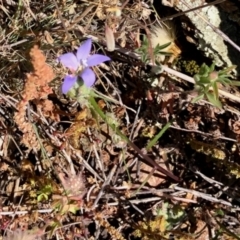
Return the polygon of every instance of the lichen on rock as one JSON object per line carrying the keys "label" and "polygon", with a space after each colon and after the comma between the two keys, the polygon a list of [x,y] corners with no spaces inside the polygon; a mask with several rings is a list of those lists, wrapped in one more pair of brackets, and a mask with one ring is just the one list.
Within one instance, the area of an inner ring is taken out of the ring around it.
{"label": "lichen on rock", "polygon": [[[217,66],[225,66],[223,65],[229,66],[233,65],[229,57],[228,49],[222,37],[209,26],[208,22],[217,28],[220,28],[221,20],[217,6],[208,6],[185,14],[194,25],[197,29],[196,34],[197,39],[198,37],[199,43],[198,48],[203,51],[206,56],[213,58]],[[178,10],[185,11],[202,5],[202,0],[197,0],[193,1],[187,1],[186,5],[183,1],[179,1],[177,5]]]}

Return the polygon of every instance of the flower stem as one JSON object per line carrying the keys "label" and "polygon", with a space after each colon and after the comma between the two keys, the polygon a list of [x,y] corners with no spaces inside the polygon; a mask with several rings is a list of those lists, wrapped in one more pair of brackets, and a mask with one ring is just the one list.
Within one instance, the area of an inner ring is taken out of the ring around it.
{"label": "flower stem", "polygon": [[101,110],[96,101],[94,97],[90,95],[89,100],[89,101],[93,108],[97,113],[108,125],[114,131],[131,147],[147,162],[156,170],[157,170],[169,177],[178,182],[180,179],[176,176],[174,174],[158,165],[158,164],[147,155],[143,154],[143,152],[132,142],[114,125],[110,123],[109,122],[106,116],[102,110]]}

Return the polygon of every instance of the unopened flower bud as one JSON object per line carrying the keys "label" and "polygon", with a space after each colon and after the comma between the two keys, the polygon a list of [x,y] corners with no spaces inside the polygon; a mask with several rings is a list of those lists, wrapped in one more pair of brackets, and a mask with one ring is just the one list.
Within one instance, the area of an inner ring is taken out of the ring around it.
{"label": "unopened flower bud", "polygon": [[209,74],[209,78],[212,82],[213,81],[217,80],[218,76],[218,72],[216,71],[214,71]]}

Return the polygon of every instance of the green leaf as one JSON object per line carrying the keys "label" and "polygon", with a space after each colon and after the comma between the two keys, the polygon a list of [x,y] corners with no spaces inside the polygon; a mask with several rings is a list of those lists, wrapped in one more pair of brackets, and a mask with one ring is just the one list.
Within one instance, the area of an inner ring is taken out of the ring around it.
{"label": "green leaf", "polygon": [[43,200],[48,200],[48,195],[44,193],[40,194],[37,198],[37,201],[40,202]]}
{"label": "green leaf", "polygon": [[197,74],[196,73],[193,77],[196,83],[198,83],[200,80],[200,76]]}
{"label": "green leaf", "polygon": [[232,75],[230,74],[221,74],[219,71],[219,78],[227,78],[228,79],[232,77]]}
{"label": "green leaf", "polygon": [[209,72],[209,68],[205,63],[203,64],[202,65],[200,68],[198,75],[200,75],[204,77],[207,77]]}
{"label": "green leaf", "polygon": [[198,101],[203,99],[204,98],[204,94],[202,94],[194,98],[191,102],[194,103],[198,102]]}
{"label": "green leaf", "polygon": [[69,204],[69,208],[68,211],[74,214],[78,213],[77,212],[80,208],[75,204]]}
{"label": "green leaf", "polygon": [[172,123],[172,121],[171,121],[167,123],[156,136],[152,139],[151,139],[146,148],[148,150],[152,148],[150,147],[153,147],[156,143],[162,136],[171,125]]}
{"label": "green leaf", "polygon": [[211,83],[211,81],[209,77],[209,76],[205,77],[200,77],[199,83],[203,84],[207,84]]}
{"label": "green leaf", "polygon": [[216,99],[219,99],[218,87],[216,82],[214,82],[212,88],[213,86],[213,89],[214,95]]}
{"label": "green leaf", "polygon": [[231,80],[230,80],[227,78],[220,77],[218,80],[218,82],[219,82],[225,85],[226,86],[231,85]]}
{"label": "green leaf", "polygon": [[220,73],[221,75],[230,73],[232,70],[236,69],[237,65],[232,65],[234,66],[231,66],[223,70],[219,71],[219,75]]}
{"label": "green leaf", "polygon": [[230,81],[231,82],[230,85],[239,86],[240,86],[240,81],[232,81],[234,80]]}
{"label": "green leaf", "polygon": [[166,56],[172,56],[172,53],[168,52],[166,52],[160,51],[159,54]]}
{"label": "green leaf", "polygon": [[215,211],[215,215],[218,216],[223,217],[225,215],[223,210],[221,209],[216,209]]}
{"label": "green leaf", "polygon": [[142,54],[141,60],[142,58],[142,62],[146,63],[148,60],[148,56],[146,54]]}
{"label": "green leaf", "polygon": [[195,85],[194,87],[198,94],[198,95],[204,93],[204,86],[196,84]]}
{"label": "green leaf", "polygon": [[209,72],[213,72],[215,68],[215,63],[212,63],[212,64],[209,69]]}
{"label": "green leaf", "polygon": [[209,92],[209,90],[212,84],[209,84],[205,85],[200,86],[202,87],[202,91],[204,94],[208,92]]}
{"label": "green leaf", "polygon": [[171,42],[161,45],[158,44],[155,48],[154,50],[158,51],[162,50],[167,47],[171,45]]}
{"label": "green leaf", "polygon": [[40,202],[41,202],[43,198],[42,194],[37,196],[37,201]]}
{"label": "green leaf", "polygon": [[220,101],[218,101],[220,100],[216,98],[215,95],[209,92],[204,93],[206,94],[206,96],[210,103],[211,103],[215,106],[221,109],[222,107],[222,105]]}
{"label": "green leaf", "polygon": [[51,225],[49,226],[51,227],[50,230],[50,235],[49,233],[50,237],[54,234],[57,229],[58,228],[62,227],[62,225],[60,221],[55,218],[54,218],[52,222],[50,222]]}

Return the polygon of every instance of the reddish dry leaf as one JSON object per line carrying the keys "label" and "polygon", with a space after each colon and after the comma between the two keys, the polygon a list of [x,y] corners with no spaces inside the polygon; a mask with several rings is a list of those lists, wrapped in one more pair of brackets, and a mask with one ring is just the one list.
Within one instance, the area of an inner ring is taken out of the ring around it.
{"label": "reddish dry leaf", "polygon": [[[193,194],[189,192],[187,193],[185,198],[189,200],[196,200],[195,194],[194,196]],[[196,187],[196,182],[192,182],[194,183],[191,183],[190,188],[191,189],[195,189]],[[186,207],[189,205],[189,202],[185,201],[187,202],[183,202],[182,201],[181,206]]]}
{"label": "reddish dry leaf", "polygon": [[195,235],[196,233],[198,237],[194,238],[197,240],[206,240],[210,239],[208,228],[207,229],[206,223],[201,220],[200,219],[197,223],[197,228],[195,232]]}
{"label": "reddish dry leaf", "polygon": [[237,134],[240,134],[240,121],[237,121],[233,122],[233,120],[230,120],[229,123],[231,124],[229,124],[232,131]]}
{"label": "reddish dry leaf", "polygon": [[[153,175],[150,176],[150,174],[153,169],[153,167],[146,164],[142,162],[140,164],[140,169],[138,177],[137,174],[137,168],[136,164],[133,168],[133,172],[131,173],[131,177],[134,179],[138,178],[139,182],[142,183],[147,180],[147,184],[148,184],[153,187],[155,187],[159,185],[160,184],[165,181],[165,178],[163,178],[163,174],[162,176],[158,171],[155,171]],[[163,163],[160,164],[160,166],[167,170],[168,170],[165,164]]]}

